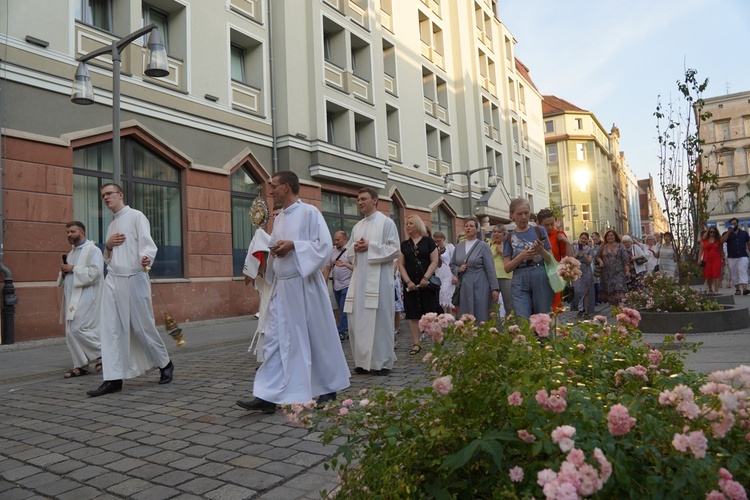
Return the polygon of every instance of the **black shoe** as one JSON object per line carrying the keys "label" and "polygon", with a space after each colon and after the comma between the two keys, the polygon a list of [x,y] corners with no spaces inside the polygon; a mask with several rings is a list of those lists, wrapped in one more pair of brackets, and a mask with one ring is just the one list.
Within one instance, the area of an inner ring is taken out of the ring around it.
{"label": "black shoe", "polygon": [[348,339],[348,335],[345,333],[338,333],[340,340],[342,343],[346,341]]}
{"label": "black shoe", "polygon": [[276,410],[276,404],[257,397],[251,401],[237,401],[237,405],[246,410],[251,411],[259,411],[263,413],[274,413]]}
{"label": "black shoe", "polygon": [[391,370],[386,368],[383,368],[379,370],[373,372],[374,375],[379,376],[388,376],[391,372]]}
{"label": "black shoe", "polygon": [[746,295],[750,294],[750,290],[746,289],[744,290],[743,290],[742,294],[745,295]]}
{"label": "black shoe", "polygon": [[354,371],[357,375],[358,374],[362,375],[370,373],[369,370],[367,370],[361,367],[355,367]]}
{"label": "black shoe", "polygon": [[330,393],[324,394],[320,396],[319,397],[317,401],[317,408],[320,409],[324,407],[326,403],[331,402],[336,400],[337,394],[336,392],[332,392]]}
{"label": "black shoe", "polygon": [[171,382],[173,378],[174,367],[173,364],[170,360],[167,366],[159,369],[161,374],[158,384],[167,384]]}
{"label": "black shoe", "polygon": [[104,381],[98,389],[86,392],[88,393],[86,394],[92,397],[96,397],[111,393],[118,392],[122,389],[123,380],[113,380],[111,381]]}

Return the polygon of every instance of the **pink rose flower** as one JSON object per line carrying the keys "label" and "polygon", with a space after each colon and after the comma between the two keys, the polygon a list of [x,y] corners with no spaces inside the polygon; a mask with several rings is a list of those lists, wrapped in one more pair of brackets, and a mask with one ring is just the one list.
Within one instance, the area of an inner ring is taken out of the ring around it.
{"label": "pink rose flower", "polygon": [[433,354],[432,352],[429,352],[423,357],[422,362],[425,363],[427,362],[432,358]]}
{"label": "pink rose flower", "polygon": [[530,325],[531,330],[535,332],[539,337],[544,338],[548,337],[549,333],[550,325],[552,321],[551,317],[548,314],[540,313],[531,315],[529,319]]}
{"label": "pink rose flower", "polygon": [[651,349],[648,356],[650,363],[654,366],[658,366],[659,364],[663,359],[663,355],[660,351],[655,349]]}
{"label": "pink rose flower", "polygon": [[532,443],[536,441],[536,436],[535,436],[524,429],[517,431],[518,437],[522,440],[527,443]]}
{"label": "pink rose flower", "polygon": [[548,468],[538,472],[537,477],[537,483],[543,487],[547,484],[553,482],[557,477],[557,473],[552,470]]}
{"label": "pink rose flower", "polygon": [[350,406],[353,402],[353,400],[351,399],[347,399],[342,402],[342,406]]}
{"label": "pink rose flower", "polygon": [[512,325],[508,327],[508,332],[511,334],[518,334],[520,331],[520,327],[517,325]]}
{"label": "pink rose flower", "polygon": [[519,391],[516,391],[508,397],[508,403],[513,406],[520,406],[522,403],[523,399],[522,399]]}
{"label": "pink rose flower", "polygon": [[720,492],[716,490],[713,490],[707,494],[706,499],[707,500],[726,500],[726,498],[723,493]]}
{"label": "pink rose flower", "polygon": [[364,407],[370,405],[370,403],[369,399],[365,399],[367,398],[363,399],[359,402],[360,406]]}
{"label": "pink rose flower", "polygon": [[444,396],[450,393],[453,389],[452,382],[452,376],[448,375],[449,376],[440,377],[434,380],[433,385],[433,389],[440,395]]}
{"label": "pink rose flower", "polygon": [[341,407],[339,411],[339,415],[345,415],[349,412],[348,408],[344,407]]}
{"label": "pink rose flower", "polygon": [[584,462],[585,458],[583,450],[578,449],[572,449],[567,456],[565,460],[573,464],[577,467],[581,467]]}
{"label": "pink rose flower", "polygon": [[615,404],[610,410],[607,417],[609,433],[615,436],[626,435],[635,424],[636,419],[629,416],[628,408],[620,404]]}
{"label": "pink rose flower", "polygon": [[747,494],[743,486],[739,482],[732,480],[720,480],[719,483],[723,493],[731,500],[747,500]]}
{"label": "pink rose flower", "polygon": [[676,333],[674,336],[675,340],[680,341],[684,340],[685,339],[685,335],[680,333]]}
{"label": "pink rose flower", "polygon": [[521,467],[517,466],[511,469],[510,468],[509,474],[510,480],[513,482],[520,482],[523,480],[524,474],[523,470]]}

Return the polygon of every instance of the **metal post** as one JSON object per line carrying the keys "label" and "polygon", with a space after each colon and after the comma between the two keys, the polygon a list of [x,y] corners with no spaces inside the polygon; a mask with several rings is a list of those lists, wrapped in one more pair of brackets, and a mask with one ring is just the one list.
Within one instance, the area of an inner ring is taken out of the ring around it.
{"label": "metal post", "polygon": [[120,83],[121,55],[116,41],[113,41],[111,55],[113,63],[113,104],[112,108],[113,120],[113,134],[112,141],[113,163],[113,182],[118,185],[121,185],[121,164],[120,141]]}

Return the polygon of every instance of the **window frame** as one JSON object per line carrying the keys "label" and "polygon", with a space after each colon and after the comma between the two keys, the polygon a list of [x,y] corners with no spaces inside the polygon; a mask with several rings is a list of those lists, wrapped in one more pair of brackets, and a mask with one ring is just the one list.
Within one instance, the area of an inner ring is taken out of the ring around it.
{"label": "window frame", "polygon": [[[262,193],[261,186],[262,184],[247,165],[242,165],[230,175],[230,209],[232,229],[232,277],[242,277],[242,273],[247,252],[250,242],[255,235],[256,229],[254,225],[249,223],[246,214],[242,219],[242,227],[249,228],[249,236],[243,235],[241,246],[235,246],[236,240],[238,235],[235,232],[235,202],[241,200],[249,203],[250,206]],[[232,180],[238,172],[242,172],[253,181],[257,189],[256,193],[234,190]]]}
{"label": "window frame", "polygon": [[[247,85],[246,76],[245,60],[246,56],[246,49],[243,47],[235,43],[230,43],[230,77],[233,81]],[[236,54],[238,57],[239,69],[241,72],[241,79],[237,79],[235,76],[235,64]]]}
{"label": "window frame", "polygon": [[[75,19],[82,23],[110,33],[114,32],[113,0],[77,0],[75,7]],[[96,16],[94,12],[94,9],[101,4],[106,5],[106,14],[108,26],[106,27],[96,24]]]}
{"label": "window frame", "polygon": [[[157,25],[166,51],[168,55],[170,54],[169,43],[169,28],[170,14],[146,2],[142,2],[142,26],[146,26],[153,23]],[[148,35],[144,35],[144,47],[148,42]],[[156,21],[152,19],[152,16],[157,16],[163,18]]]}
{"label": "window frame", "polygon": [[[336,231],[344,230],[349,238],[351,235],[351,229],[363,218],[356,201],[358,196],[331,191],[321,191],[321,214],[323,215],[332,238]],[[338,212],[334,212],[326,210],[326,197],[337,197]],[[358,215],[349,214],[345,212],[345,200],[351,201],[356,208]],[[337,220],[338,224],[331,222]],[[347,223],[344,221],[350,221]]]}
{"label": "window frame", "polygon": [[[449,243],[454,243],[454,232],[455,218],[442,204],[438,204],[431,212],[430,217],[430,225],[432,234],[438,231],[442,231],[446,236],[446,241]],[[442,220],[440,215],[442,215],[448,220]]]}

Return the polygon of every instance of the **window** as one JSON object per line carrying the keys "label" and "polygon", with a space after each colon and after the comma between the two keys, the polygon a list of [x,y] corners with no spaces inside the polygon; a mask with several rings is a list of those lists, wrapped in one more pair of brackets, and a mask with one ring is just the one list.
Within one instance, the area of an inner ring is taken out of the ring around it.
{"label": "window", "polygon": [[586,160],[585,148],[585,144],[583,143],[577,143],[576,145],[577,159],[582,161]]}
{"label": "window", "polygon": [[349,237],[354,226],[362,217],[358,207],[356,196],[348,196],[324,191],[322,194],[322,214],[331,233],[332,237],[337,230],[344,230]]}
{"label": "window", "polygon": [[[162,39],[167,52],[169,55],[169,35],[168,28],[169,14],[159,10],[148,4],[144,3],[142,7],[142,25],[146,26],[150,24],[155,24],[160,33]],[[144,35],[144,46],[147,44],[149,35]]]}
{"label": "window", "polygon": [[324,54],[324,59],[329,62],[333,62],[332,47],[332,35],[328,32],[324,32],[323,38]]}
{"label": "window", "polygon": [[590,222],[592,220],[591,217],[591,205],[589,204],[582,204],[581,206],[582,220]]}
{"label": "window", "polygon": [[335,144],[335,116],[333,112],[326,112],[326,117],[327,141],[327,142]]}
{"label": "window", "polygon": [[714,123],[715,127],[715,139],[718,141],[722,141],[731,140],[730,120],[725,120],[723,121],[718,121]]}
{"label": "window", "polygon": [[399,240],[400,242],[402,237],[401,234],[401,208],[393,199],[390,203],[390,217],[396,226],[398,234]]}
{"label": "window", "polygon": [[545,129],[545,133],[554,133],[554,121],[550,120],[544,122]]}
{"label": "window", "polygon": [[236,170],[230,177],[231,213],[232,221],[232,242],[233,276],[241,276],[248,247],[255,233],[255,226],[248,222],[248,214],[253,202],[260,194],[258,184],[249,173],[245,166]]}
{"label": "window", "polygon": [[719,155],[719,176],[724,177],[733,176],[735,175],[734,168],[734,152],[732,151]]}
{"label": "window", "polygon": [[365,116],[357,114],[354,114],[354,150],[358,152],[373,156],[376,154],[375,143],[375,128],[373,120]]}
{"label": "window", "polygon": [[[121,183],[126,204],[143,212],[149,220],[151,227],[151,234],[159,250],[151,272],[155,278],[183,277],[183,262],[180,171],[160,158],[132,139],[123,138],[121,151],[122,161]],[[74,218],[83,221],[87,228],[87,237],[103,245],[108,225],[113,219],[111,212],[100,202],[100,186],[112,180],[112,170],[111,141],[77,149],[74,153],[73,185],[74,189]]]}
{"label": "window", "polygon": [[550,193],[559,193],[560,187],[560,182],[559,175],[550,175],[549,178],[549,187]]}
{"label": "window", "polygon": [[81,22],[109,32],[113,32],[112,9],[112,0],[77,0],[75,6],[76,10],[75,15],[77,20]]}
{"label": "window", "polygon": [[453,242],[453,218],[449,212],[442,205],[438,205],[431,213],[431,228],[432,234],[438,231],[443,232],[446,236],[446,242]]}
{"label": "window", "polygon": [[746,137],[750,137],[750,116],[744,116],[743,118],[744,136]]}
{"label": "window", "polygon": [[578,130],[582,130],[583,129],[582,118],[576,118],[575,121],[574,125],[574,129]]}
{"label": "window", "polygon": [[245,84],[245,52],[243,48],[233,44],[231,46],[231,79]]}
{"label": "window", "polygon": [[550,163],[556,163],[559,161],[558,158],[558,147],[557,143],[553,143],[555,144],[551,144],[547,145],[547,162]]}

